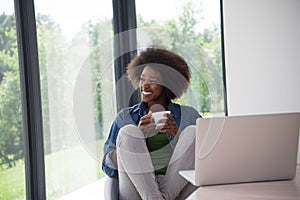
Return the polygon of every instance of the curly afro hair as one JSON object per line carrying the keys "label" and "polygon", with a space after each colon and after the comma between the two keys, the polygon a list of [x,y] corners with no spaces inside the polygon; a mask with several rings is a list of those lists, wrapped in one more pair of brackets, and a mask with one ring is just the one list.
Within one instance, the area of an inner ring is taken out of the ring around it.
{"label": "curly afro hair", "polygon": [[166,95],[168,99],[174,99],[179,98],[185,93],[188,88],[190,84],[191,73],[188,65],[182,57],[175,53],[164,48],[155,46],[149,46],[146,50],[142,52],[138,55],[128,64],[127,69],[127,75],[132,84],[136,88],[138,88],[141,74],[145,67],[149,66],[155,69],[161,74],[163,81],[162,85],[163,85]]}

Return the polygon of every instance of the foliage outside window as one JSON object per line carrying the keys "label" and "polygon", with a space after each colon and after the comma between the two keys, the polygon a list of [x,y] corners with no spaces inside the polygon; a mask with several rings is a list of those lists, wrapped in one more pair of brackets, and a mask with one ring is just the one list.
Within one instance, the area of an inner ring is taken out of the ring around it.
{"label": "foliage outside window", "polygon": [[0,181],[0,199],[23,199],[25,196],[25,184],[24,151],[22,132],[22,120],[21,97],[20,88],[18,54],[16,35],[16,27],[14,15],[7,15],[3,12],[0,16]]}
{"label": "foliage outside window", "polygon": [[[141,41],[145,43],[139,45],[144,46],[148,44],[156,44],[165,46],[181,55],[182,57],[186,59],[191,68],[192,73],[191,88],[190,92],[177,101],[186,104],[192,105],[204,116],[221,115],[225,115],[224,100],[223,70],[221,48],[221,38],[220,21],[214,24],[210,24],[207,26],[205,22],[205,16],[202,15],[203,9],[201,6],[204,1],[196,1],[189,0],[181,2],[180,7],[181,8],[175,18],[171,19],[161,19],[157,20],[154,18],[150,20],[145,20],[143,17],[143,12],[138,12],[138,28],[144,31],[151,38],[150,41]],[[219,5],[214,8],[219,10]],[[158,14],[154,12],[154,17]],[[137,1],[137,4],[143,2]],[[141,34],[144,38],[146,37],[142,34]]]}

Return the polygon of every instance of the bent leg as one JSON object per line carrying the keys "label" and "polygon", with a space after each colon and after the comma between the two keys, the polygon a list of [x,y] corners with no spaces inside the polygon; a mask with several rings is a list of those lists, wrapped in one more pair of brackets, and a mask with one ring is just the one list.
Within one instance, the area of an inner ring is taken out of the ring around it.
{"label": "bent leg", "polygon": [[151,159],[148,151],[143,133],[141,132],[139,128],[133,125],[127,125],[121,128],[117,139],[117,159],[118,163],[119,183],[119,188],[120,200],[124,200],[128,199],[132,200],[137,199],[153,200],[158,199],[162,200],[163,198],[160,192],[156,179]]}
{"label": "bent leg", "polygon": [[170,199],[174,199],[186,188],[193,190],[193,187],[185,187],[188,185],[188,181],[182,177],[179,173],[179,171],[184,170],[189,170],[194,169],[195,157],[195,135],[196,125],[190,125],[182,131],[175,148],[168,167],[167,170],[166,175],[158,177],[159,186],[162,193],[165,199],[169,200]]}

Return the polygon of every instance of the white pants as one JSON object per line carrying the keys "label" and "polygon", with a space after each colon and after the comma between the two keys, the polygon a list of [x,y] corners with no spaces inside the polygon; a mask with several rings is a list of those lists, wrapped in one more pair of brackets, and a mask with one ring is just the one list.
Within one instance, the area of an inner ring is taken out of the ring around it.
{"label": "white pants", "polygon": [[157,200],[155,199],[165,200],[184,199],[195,190],[198,189],[187,181],[177,173],[181,170],[185,170],[194,169],[195,151],[195,125],[189,126],[181,132],[177,143],[171,158],[165,175],[161,175],[155,176],[154,170],[149,152],[147,148],[145,139],[143,134],[138,127],[131,125],[127,125],[121,128],[117,139],[117,154],[119,178],[119,194],[120,200],[137,200],[141,199],[146,200]]}

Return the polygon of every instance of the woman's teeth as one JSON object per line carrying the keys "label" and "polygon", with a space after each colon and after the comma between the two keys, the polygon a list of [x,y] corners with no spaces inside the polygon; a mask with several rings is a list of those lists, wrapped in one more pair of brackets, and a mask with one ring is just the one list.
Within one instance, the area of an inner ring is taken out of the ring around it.
{"label": "woman's teeth", "polygon": [[153,93],[151,92],[143,91],[144,96],[145,95],[149,95]]}

